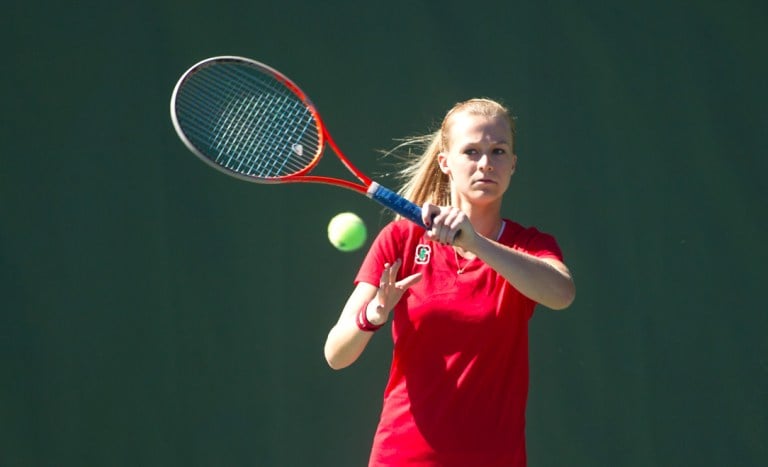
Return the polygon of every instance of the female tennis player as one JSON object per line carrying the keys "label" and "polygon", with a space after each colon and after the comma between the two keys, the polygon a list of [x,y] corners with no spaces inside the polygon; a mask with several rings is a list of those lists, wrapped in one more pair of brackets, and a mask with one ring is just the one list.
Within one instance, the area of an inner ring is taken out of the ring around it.
{"label": "female tennis player", "polygon": [[553,236],[501,217],[502,200],[516,167],[514,122],[505,107],[488,99],[474,99],[456,104],[448,113],[423,154],[402,171],[407,178],[401,193],[423,207],[424,228],[399,218],[384,227],[373,243],[355,279],[355,287],[328,336],[323,352],[331,368],[340,369],[352,364],[363,351],[375,331],[392,318],[394,350],[380,418],[369,459],[369,466],[526,466],[525,415],[528,386],[528,322],[537,303],[553,309],[566,309],[575,298],[575,286]]}

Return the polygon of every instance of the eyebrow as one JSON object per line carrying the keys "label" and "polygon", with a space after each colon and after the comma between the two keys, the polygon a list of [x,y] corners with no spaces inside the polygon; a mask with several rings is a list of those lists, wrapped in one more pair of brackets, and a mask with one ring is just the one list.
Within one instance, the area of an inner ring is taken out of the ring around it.
{"label": "eyebrow", "polygon": [[[502,144],[509,145],[511,144],[506,140],[497,140],[495,141],[490,141],[491,146],[492,145],[498,145]],[[482,143],[484,141],[480,140],[482,141],[474,141],[466,143],[466,145],[473,145]]]}

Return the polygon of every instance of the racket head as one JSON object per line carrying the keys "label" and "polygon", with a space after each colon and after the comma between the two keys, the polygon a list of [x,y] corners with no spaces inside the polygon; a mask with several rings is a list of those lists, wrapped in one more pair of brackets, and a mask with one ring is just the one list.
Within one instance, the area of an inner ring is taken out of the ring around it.
{"label": "racket head", "polygon": [[232,176],[249,181],[263,183],[281,183],[307,173],[319,162],[325,143],[325,129],[314,105],[298,86],[280,72],[258,61],[238,56],[218,56],[203,60],[190,67],[179,79],[173,91],[170,104],[171,119],[179,137],[192,153],[211,166]]}

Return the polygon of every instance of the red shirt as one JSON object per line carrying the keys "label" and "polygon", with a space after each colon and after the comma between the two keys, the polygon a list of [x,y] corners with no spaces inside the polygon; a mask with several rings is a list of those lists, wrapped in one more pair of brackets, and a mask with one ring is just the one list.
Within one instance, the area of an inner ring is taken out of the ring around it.
{"label": "red shirt", "polygon": [[[380,420],[374,439],[369,465],[373,466],[468,467],[505,466],[526,466],[524,429],[528,384],[528,320],[532,316],[536,303],[519,292],[502,277],[479,259],[468,261],[455,255],[453,248],[427,240],[423,229],[408,221],[402,220],[388,224],[376,238],[356,278],[356,282],[365,282],[378,286],[384,263],[392,263],[399,257],[403,262],[397,279],[419,272],[423,273],[423,279],[408,290],[393,311],[393,357]],[[552,236],[505,219],[505,227],[498,242],[535,256],[562,259],[560,249]],[[459,275],[457,261],[465,270]]]}

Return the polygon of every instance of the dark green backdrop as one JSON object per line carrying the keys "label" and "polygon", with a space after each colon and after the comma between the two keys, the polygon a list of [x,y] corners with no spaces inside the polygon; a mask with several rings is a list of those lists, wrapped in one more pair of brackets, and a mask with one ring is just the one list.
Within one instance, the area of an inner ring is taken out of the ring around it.
{"label": "dark green backdrop", "polygon": [[326,368],[321,345],[349,292],[362,253],[340,254],[325,239],[326,222],[339,211],[357,211],[375,232],[387,219],[376,205],[345,191],[319,186],[260,187],[223,176],[194,159],[176,138],[168,114],[168,100],[177,76],[195,61],[216,54],[240,54],[268,62],[294,78],[314,98],[339,144],[361,167],[387,182],[390,163],[377,156],[398,138],[429,130],[455,100],[482,95],[505,100],[519,118],[519,168],[506,202],[506,215],[557,235],[579,287],[576,303],[566,312],[539,311],[531,322],[531,392],[528,414],[529,459],[532,466],[768,465],[768,317],[765,303],[766,211],[766,2],[755,0],[729,2],[637,1],[447,2],[169,1],[46,5],[17,1],[4,8],[0,182],[0,466],[360,466],[365,462],[388,367],[390,347],[386,334],[378,335],[360,362],[340,373]]}

